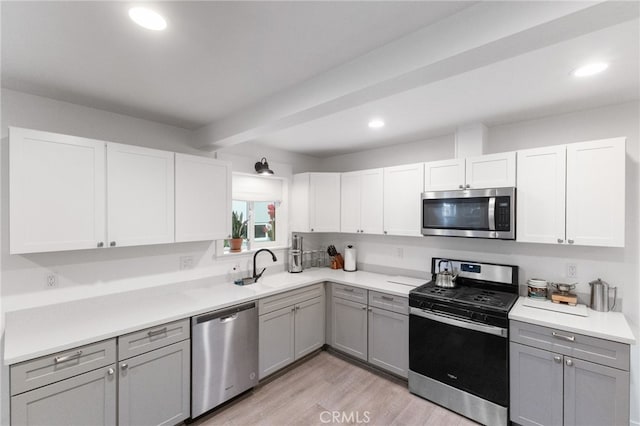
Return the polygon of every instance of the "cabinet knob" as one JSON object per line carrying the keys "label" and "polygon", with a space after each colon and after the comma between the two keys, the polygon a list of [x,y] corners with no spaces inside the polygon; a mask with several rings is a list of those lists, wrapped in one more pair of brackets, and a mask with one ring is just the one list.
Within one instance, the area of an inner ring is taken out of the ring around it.
{"label": "cabinet knob", "polygon": [[97,247],[100,248],[104,247],[104,242],[100,241],[102,242],[99,242],[97,243]]}
{"label": "cabinet knob", "polygon": [[387,231],[384,231],[385,236],[387,233]]}
{"label": "cabinet knob", "polygon": [[314,230],[314,228],[311,228],[310,231],[313,232]]}
{"label": "cabinet knob", "polygon": [[291,310],[291,312],[295,312],[295,307],[292,307]]}
{"label": "cabinet knob", "polygon": [[574,240],[573,239],[569,239],[567,240],[569,244],[574,244]]}
{"label": "cabinet knob", "polygon": [[107,373],[109,376],[113,376],[115,372],[113,368],[109,368],[107,372]]}
{"label": "cabinet knob", "polygon": [[128,367],[129,367],[127,363],[122,363],[120,367],[121,367],[121,371],[122,369],[123,371],[128,369]]}
{"label": "cabinet knob", "polygon": [[463,189],[464,187],[465,186],[461,184],[460,186],[459,184],[459,189]]}
{"label": "cabinet knob", "polygon": [[557,240],[558,243],[562,243],[565,241],[563,239],[559,238]]}
{"label": "cabinet knob", "polygon": [[569,366],[573,366],[573,361],[571,359],[567,359],[566,361],[566,365]]}
{"label": "cabinet knob", "polygon": [[467,189],[470,188],[470,184],[466,184],[466,186],[465,186]]}
{"label": "cabinet knob", "polygon": [[361,306],[363,307],[360,309],[365,310],[367,309],[367,306]]}
{"label": "cabinet knob", "polygon": [[560,356],[554,356],[553,358],[556,363],[560,363],[562,359],[562,357]]}
{"label": "cabinet knob", "polygon": [[111,246],[109,247],[114,247],[116,246],[116,242],[115,241],[111,241],[109,245]]}
{"label": "cabinet knob", "polygon": [[372,308],[369,307],[368,310],[370,312],[372,312]]}
{"label": "cabinet knob", "polygon": [[295,306],[295,310],[297,311],[301,308],[299,306]]}

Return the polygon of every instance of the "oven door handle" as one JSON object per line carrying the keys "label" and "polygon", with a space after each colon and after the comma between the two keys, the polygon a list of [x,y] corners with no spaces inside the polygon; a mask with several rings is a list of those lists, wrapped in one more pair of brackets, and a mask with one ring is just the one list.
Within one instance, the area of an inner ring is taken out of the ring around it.
{"label": "oven door handle", "polygon": [[495,231],[495,214],[496,198],[494,197],[490,197],[488,203],[488,226],[490,231]]}
{"label": "oven door handle", "polygon": [[508,337],[508,330],[504,328],[463,320],[441,313],[436,314],[417,308],[411,307],[410,314],[446,324],[494,335],[502,337]]}

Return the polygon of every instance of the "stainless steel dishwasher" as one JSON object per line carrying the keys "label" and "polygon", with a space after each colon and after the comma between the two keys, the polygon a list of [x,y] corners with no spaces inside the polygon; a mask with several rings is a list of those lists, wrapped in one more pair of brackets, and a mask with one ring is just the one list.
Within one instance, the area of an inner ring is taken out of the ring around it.
{"label": "stainless steel dishwasher", "polygon": [[192,333],[192,402],[191,413],[192,419],[237,395],[255,386],[258,381],[258,319],[256,303],[252,302],[193,317],[191,321]]}

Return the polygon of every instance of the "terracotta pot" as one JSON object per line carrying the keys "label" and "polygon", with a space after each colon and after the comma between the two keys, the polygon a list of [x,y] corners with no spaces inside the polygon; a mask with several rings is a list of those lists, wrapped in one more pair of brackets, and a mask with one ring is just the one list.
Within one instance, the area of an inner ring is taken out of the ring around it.
{"label": "terracotta pot", "polygon": [[233,238],[229,240],[230,242],[230,252],[240,252],[242,248],[242,246],[243,238]]}

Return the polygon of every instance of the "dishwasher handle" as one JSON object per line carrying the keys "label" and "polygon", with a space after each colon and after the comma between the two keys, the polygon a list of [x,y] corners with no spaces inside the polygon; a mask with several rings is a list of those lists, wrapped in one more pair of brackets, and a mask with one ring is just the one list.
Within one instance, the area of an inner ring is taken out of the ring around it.
{"label": "dishwasher handle", "polygon": [[253,302],[239,305],[225,309],[204,314],[193,318],[193,323],[198,324],[209,322],[214,320],[219,319],[222,323],[231,321],[237,318],[239,312],[246,311],[246,310],[255,309],[257,303]]}

